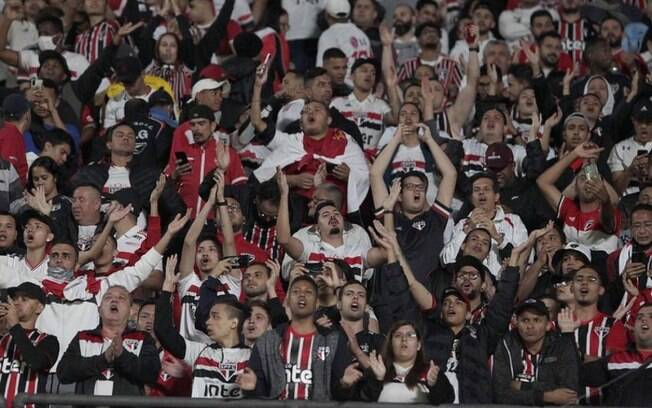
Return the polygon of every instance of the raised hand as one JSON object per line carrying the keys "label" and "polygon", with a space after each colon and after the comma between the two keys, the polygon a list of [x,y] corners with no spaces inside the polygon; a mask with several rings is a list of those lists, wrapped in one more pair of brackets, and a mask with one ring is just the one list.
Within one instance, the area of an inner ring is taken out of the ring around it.
{"label": "raised hand", "polygon": [[170,222],[166,231],[166,234],[174,235],[183,228],[190,218],[192,209],[187,209],[186,213],[183,217],[179,214],[176,215],[172,222]]}
{"label": "raised hand", "polygon": [[395,39],[395,35],[393,29],[391,29],[385,24],[381,24],[379,28],[380,39],[383,46],[392,46]]}
{"label": "raised hand", "polygon": [[400,195],[402,186],[401,187],[401,182],[399,178],[395,178],[392,182],[389,192],[388,196],[382,201],[381,207],[386,211],[393,211],[396,204]]}
{"label": "raised hand", "polygon": [[286,197],[289,193],[289,187],[287,179],[287,177],[280,167],[277,168],[276,178],[277,184],[279,188],[281,195],[286,195]]}
{"label": "raised hand", "polygon": [[428,77],[425,76],[421,78],[421,93],[425,104],[430,103],[431,106],[435,97],[435,93],[434,88],[431,83]]}
{"label": "raised hand", "polygon": [[332,289],[336,289],[343,286],[347,282],[338,274],[336,265],[332,261],[328,261],[323,264],[323,273],[320,275],[326,285]]}
{"label": "raised hand", "polygon": [[254,86],[260,88],[267,82],[268,78],[269,69],[270,63],[271,60],[266,63],[266,65],[263,61],[257,68],[256,71],[256,75],[255,79]]}
{"label": "raised hand", "polygon": [[[631,309],[638,299],[635,295],[627,304],[621,304],[612,315],[616,320],[623,320],[627,314]],[[630,285],[635,287],[629,280],[625,279],[628,283]],[[629,289],[628,292],[629,294]]]}
{"label": "raised hand", "polygon": [[165,187],[166,181],[166,177],[164,173],[161,173],[156,183],[155,187],[152,191],[149,198],[150,203],[158,202],[159,199]]}
{"label": "raised hand", "polygon": [[116,46],[120,44],[123,38],[129,35],[136,30],[144,26],[144,21],[139,22],[135,23],[130,22],[120,26],[113,38],[113,41]]}
{"label": "raised hand", "polygon": [[128,215],[133,209],[130,203],[125,208],[119,204],[112,209],[111,208],[108,215],[108,219],[109,223],[114,224],[118,222]]}
{"label": "raised hand", "polygon": [[544,127],[550,129],[551,129],[559,124],[563,115],[561,108],[557,105],[557,110],[554,114],[547,118],[545,122],[544,123]]}
{"label": "raised hand", "polygon": [[327,167],[325,162],[321,162],[321,163],[315,173],[313,179],[313,185],[318,186],[325,182],[328,175],[327,171]]}
{"label": "raised hand", "polygon": [[581,322],[577,319],[576,319],[571,309],[569,308],[563,308],[559,313],[557,317],[557,324],[559,328],[562,333],[571,333],[581,326]]}
{"label": "raised hand", "polygon": [[593,159],[597,160],[599,156],[600,152],[601,152],[605,149],[595,146],[597,145],[590,143],[586,142],[579,145],[574,149],[574,153],[576,153],[579,158],[586,159]]}
{"label": "raised hand", "polygon": [[436,384],[440,370],[440,367],[438,366],[431,360],[430,363],[430,367],[427,373],[427,382],[428,386],[432,387]]}
{"label": "raised hand", "polygon": [[215,189],[216,187],[215,197],[216,201],[223,201],[224,199],[225,179],[224,174],[222,170],[218,168],[213,174],[213,178],[215,182]]}
{"label": "raised hand", "polygon": [[375,377],[379,381],[383,381],[385,377],[387,371],[383,361],[382,356],[378,354],[374,349],[369,355],[369,365]]}
{"label": "raised hand", "polygon": [[268,291],[274,291],[275,294],[275,289],[276,283],[280,276],[280,271],[281,267],[278,261],[270,258],[265,261],[265,264],[269,270],[269,277],[266,284]]}
{"label": "raised hand", "polygon": [[[632,281],[630,277],[626,271],[622,276],[623,285],[626,291],[631,297],[635,298],[639,296],[640,292],[639,288]],[[635,266],[643,264],[638,263],[634,263],[628,262],[628,265],[633,265]],[[638,269],[642,269],[642,272],[637,275],[642,275],[646,272],[644,267]]]}
{"label": "raised hand", "polygon": [[165,269],[165,276],[162,290],[169,292],[173,292],[175,289],[178,282],[179,277],[176,273],[176,269],[178,262],[177,255],[172,255],[167,258]]}
{"label": "raised hand", "polygon": [[24,193],[24,197],[28,205],[34,209],[44,214],[49,216],[52,210],[53,205],[51,200],[47,200],[44,188],[40,186],[36,188],[31,190],[31,192],[25,191]]}
{"label": "raised hand", "polygon": [[216,156],[215,165],[224,172],[228,169],[230,162],[230,156],[229,147],[219,140],[216,144]]}

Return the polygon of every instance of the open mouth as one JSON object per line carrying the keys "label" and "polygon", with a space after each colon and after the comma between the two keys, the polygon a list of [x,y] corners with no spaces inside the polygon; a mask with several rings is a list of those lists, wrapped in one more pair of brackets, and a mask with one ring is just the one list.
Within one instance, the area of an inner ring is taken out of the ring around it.
{"label": "open mouth", "polygon": [[354,302],[354,303],[351,304],[351,310],[355,312],[359,310],[359,304]]}
{"label": "open mouth", "polygon": [[300,300],[297,302],[297,306],[300,308],[302,308],[306,307],[306,301],[304,300]]}
{"label": "open mouth", "polygon": [[0,242],[3,242],[8,240],[8,235],[6,233],[2,232],[0,232]]}
{"label": "open mouth", "polygon": [[34,239],[34,235],[32,233],[28,233],[26,237],[25,241],[31,243]]}
{"label": "open mouth", "polygon": [[119,310],[119,309],[117,304],[111,304],[109,310],[112,312],[118,312]]}
{"label": "open mouth", "polygon": [[462,286],[463,292],[468,293],[466,292],[470,292],[473,288],[473,287],[471,283],[467,281]]}

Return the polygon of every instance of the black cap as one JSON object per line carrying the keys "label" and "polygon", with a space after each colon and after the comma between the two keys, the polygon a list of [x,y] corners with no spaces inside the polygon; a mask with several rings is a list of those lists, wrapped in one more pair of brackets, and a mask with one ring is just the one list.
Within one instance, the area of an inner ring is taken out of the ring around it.
{"label": "black cap", "polygon": [[351,73],[354,73],[356,69],[362,66],[362,65],[369,64],[373,66],[376,70],[376,76],[378,76],[380,72],[378,61],[374,58],[359,58],[361,59],[356,59],[353,63],[351,67]]}
{"label": "black cap", "polygon": [[37,220],[47,225],[52,233],[54,232],[52,219],[48,216],[35,209],[29,209],[24,211],[19,215],[20,221],[20,225],[24,228],[29,221],[33,219]]}
{"label": "black cap", "polygon": [[114,65],[114,69],[116,74],[117,79],[124,84],[133,84],[138,78],[141,74],[143,69],[142,65],[138,57],[132,56],[128,56],[119,59],[115,61]]}
{"label": "black cap", "polygon": [[31,109],[31,104],[25,97],[22,93],[14,93],[7,96],[4,100],[2,106],[4,118],[8,120],[19,120],[25,113]]}
{"label": "black cap", "polygon": [[194,105],[189,111],[188,118],[189,120],[196,119],[206,119],[212,122],[215,121],[215,115],[211,109],[204,105]]}
{"label": "black cap", "polygon": [[42,289],[37,285],[33,283],[29,282],[22,282],[19,286],[10,288],[7,291],[8,295],[13,299],[20,295],[39,301],[41,304],[46,305],[46,296]]}
{"label": "black cap", "polygon": [[521,314],[526,311],[529,311],[539,315],[549,317],[549,311],[545,304],[541,300],[534,298],[529,298],[524,301],[516,307],[515,312],[517,316]]}
{"label": "black cap", "polygon": [[150,106],[161,105],[173,105],[173,100],[171,96],[161,87],[150,95],[148,101]]}
{"label": "black cap", "polygon": [[444,290],[442,295],[441,297],[442,303],[447,297],[451,296],[455,296],[459,299],[461,300],[469,306],[470,306],[469,300],[468,299],[461,291],[454,287],[449,287]]}
{"label": "black cap", "polygon": [[125,188],[117,191],[111,195],[110,199],[118,202],[125,207],[131,204],[132,208],[132,212],[136,217],[140,214],[142,207],[142,201],[137,191],[133,188]]}
{"label": "black cap", "polygon": [[225,294],[217,296],[212,303],[211,307],[217,304],[225,304],[241,311],[244,315],[243,322],[251,315],[251,308],[247,305],[240,302],[238,300],[234,295],[230,294]]}
{"label": "black cap", "polygon": [[637,101],[634,105],[632,109],[632,116],[635,120],[642,121],[640,120],[648,121],[652,121],[652,102],[648,97],[642,98]]}
{"label": "black cap", "polygon": [[39,53],[39,62],[41,66],[47,61],[51,59],[57,60],[62,66],[66,74],[70,77],[71,75],[66,59],[64,58],[62,54],[55,50],[44,50]]}
{"label": "black cap", "polygon": [[481,263],[477,258],[469,255],[466,255],[461,257],[456,261],[454,265],[454,270],[456,274],[462,267],[469,266],[475,269],[480,273],[483,280],[485,279],[488,273],[490,273],[486,266]]}

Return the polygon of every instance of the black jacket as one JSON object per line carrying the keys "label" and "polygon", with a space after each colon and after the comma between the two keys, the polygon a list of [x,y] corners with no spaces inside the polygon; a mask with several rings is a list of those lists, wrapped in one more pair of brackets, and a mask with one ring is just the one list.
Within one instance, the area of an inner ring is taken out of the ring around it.
{"label": "black jacket", "polygon": [[496,292],[487,309],[486,316],[480,323],[466,326],[456,335],[440,317],[438,309],[425,322],[426,334],[424,340],[424,347],[427,359],[432,360],[444,370],[453,349],[454,341],[458,340],[457,353],[458,359],[457,374],[459,385],[459,399],[460,403],[488,404],[492,402],[491,381],[491,374],[489,368],[489,358],[494,352],[497,345],[507,331],[512,314],[514,300],[518,286],[519,278],[518,268],[510,267],[503,271]]}
{"label": "black jacket", "polygon": [[555,332],[546,333],[542,349],[538,355],[535,369],[536,375],[533,382],[521,382],[520,390],[512,389],[511,382],[518,379],[519,374],[523,373],[523,361],[521,357],[524,347],[517,331],[513,331],[506,336],[498,347],[494,356],[493,377],[493,387],[496,402],[502,404],[525,405],[533,405],[540,406],[544,405],[543,396],[544,392],[551,391],[560,388],[568,388],[579,392],[579,367],[580,361],[576,351],[575,341],[572,334],[565,335]]}
{"label": "black jacket", "polygon": [[[129,167],[130,171],[129,177],[131,186],[138,192],[140,196],[141,204],[145,205],[149,203],[149,197],[156,184],[160,174],[156,167],[135,164]],[[101,189],[105,184],[109,176],[110,162],[102,161],[84,167],[77,173],[73,179],[73,185],[89,183],[97,186]],[[184,214],[186,210],[185,204],[172,185],[169,182],[164,189],[159,201],[159,208],[161,212],[161,217],[166,220],[171,220],[175,214]]]}
{"label": "black jacket", "polygon": [[[111,364],[105,359],[104,354],[87,345],[82,349],[79,342],[92,343],[98,346],[97,350],[101,350],[104,341],[100,326],[96,329],[79,332],[70,343],[57,368],[57,375],[63,384],[76,383],[75,394],[92,395],[97,381],[110,379],[113,383],[112,395],[144,395],[144,384],[156,384],[161,366],[159,355],[154,340],[148,333],[135,330],[127,330],[122,334],[124,350]],[[132,346],[137,353],[128,350]]]}

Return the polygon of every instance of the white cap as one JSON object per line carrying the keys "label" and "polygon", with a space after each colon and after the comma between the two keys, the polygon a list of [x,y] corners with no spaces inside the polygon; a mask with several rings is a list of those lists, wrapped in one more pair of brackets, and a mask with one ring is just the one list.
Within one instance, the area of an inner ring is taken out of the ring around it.
{"label": "white cap", "polygon": [[591,251],[587,246],[576,242],[568,242],[564,247],[556,252],[553,257],[553,265],[557,265],[563,258],[568,252],[574,251],[584,256],[589,264],[592,260]]}
{"label": "white cap", "polygon": [[348,0],[327,0],[325,10],[327,14],[334,18],[347,18],[351,11],[351,6]]}
{"label": "white cap", "polygon": [[198,81],[193,85],[191,93],[191,101],[194,100],[199,93],[206,90],[212,90],[216,89],[223,88],[223,94],[225,95],[229,93],[230,89],[230,84],[227,80],[221,81],[217,81],[213,79],[206,78]]}

